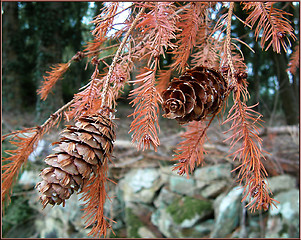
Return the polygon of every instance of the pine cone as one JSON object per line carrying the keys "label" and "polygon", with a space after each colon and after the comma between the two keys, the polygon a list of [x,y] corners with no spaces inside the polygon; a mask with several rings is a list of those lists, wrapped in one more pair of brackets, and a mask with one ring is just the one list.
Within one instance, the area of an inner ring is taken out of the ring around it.
{"label": "pine cone", "polygon": [[41,193],[40,198],[44,208],[48,203],[52,205],[64,203],[74,192],[79,190],[83,185],[84,181],[88,179],[93,171],[96,170],[97,164],[102,164],[112,152],[113,148],[113,142],[115,139],[115,125],[107,118],[99,114],[88,116],[81,116],[74,126],[68,125],[61,133],[60,142],[54,143],[59,145],[53,149],[56,152],[46,157],[45,161],[50,167],[45,168],[40,174],[43,180],[35,186]]}
{"label": "pine cone", "polygon": [[170,83],[167,89],[162,93],[163,101],[163,109],[165,112],[164,117],[177,120],[181,125],[194,120],[199,121],[205,118],[207,115],[216,113],[220,108],[225,97],[227,86],[226,82],[221,74],[217,70],[210,68],[206,68],[202,66],[198,66],[186,71],[178,78],[174,78]]}

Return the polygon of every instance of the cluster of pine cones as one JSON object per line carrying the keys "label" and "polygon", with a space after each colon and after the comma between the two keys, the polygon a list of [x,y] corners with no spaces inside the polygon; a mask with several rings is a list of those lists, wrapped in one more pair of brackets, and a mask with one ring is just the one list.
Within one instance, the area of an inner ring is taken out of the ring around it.
{"label": "cluster of pine cones", "polygon": [[[99,113],[93,115],[80,117],[74,126],[68,126],[62,131],[60,141],[55,143],[54,154],[49,155],[44,161],[50,166],[46,168],[40,174],[43,180],[37,184],[37,188],[41,193],[40,199],[44,207],[48,204],[54,205],[64,203],[76,191],[82,188],[84,184],[91,176],[96,169],[97,165],[101,164],[109,158],[113,150],[113,141],[115,141],[115,126],[109,118]],[[224,100],[227,87],[227,83],[221,74],[213,69],[200,66],[185,71],[179,78],[174,78],[170,83],[167,89],[162,93],[164,116],[171,119],[176,119],[181,125],[194,120],[200,121],[210,114],[214,114],[219,111]]]}

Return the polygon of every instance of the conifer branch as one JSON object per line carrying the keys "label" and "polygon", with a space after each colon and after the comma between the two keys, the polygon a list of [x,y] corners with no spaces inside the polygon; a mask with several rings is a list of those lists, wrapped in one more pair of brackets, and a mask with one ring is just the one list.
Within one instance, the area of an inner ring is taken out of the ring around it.
{"label": "conifer branch", "polygon": [[169,82],[171,78],[172,71],[173,69],[171,68],[167,70],[159,70],[158,78],[157,82],[159,83],[156,86],[157,91],[161,94],[167,87]]}
{"label": "conifer branch", "polygon": [[[256,209],[263,209],[267,210],[270,205],[275,205],[274,201],[275,200],[269,197],[270,191],[265,183],[267,175],[266,171],[261,161],[265,159],[262,152],[261,141],[262,141],[258,135],[258,127],[256,126],[260,120],[261,115],[246,105],[249,95],[247,88],[246,73],[235,69],[233,62],[233,53],[231,50],[231,21],[234,3],[232,2],[230,5],[227,18],[226,44],[226,49],[227,63],[230,69],[231,83],[229,86],[233,91],[233,96],[234,104],[230,110],[227,118],[223,123],[232,122],[231,128],[228,130],[233,132],[231,136],[225,141],[230,140],[231,149],[242,141],[241,147],[233,153],[233,160],[237,159],[242,162],[235,170],[239,169],[239,173],[238,176],[240,184],[244,184],[244,201],[248,196],[251,199],[248,205],[252,212]],[[239,65],[235,64],[235,65],[238,70]],[[240,60],[236,57],[234,58],[240,62]]]}
{"label": "conifer branch", "polygon": [[112,26],[114,18],[116,15],[117,10],[119,5],[119,2],[110,2],[108,5],[103,7],[100,11],[101,13],[95,17],[96,18],[92,21],[90,22],[96,25],[93,31],[92,32],[95,38],[99,38],[101,39],[105,37],[108,31]]}
{"label": "conifer branch", "polygon": [[65,115],[68,120],[71,119],[76,118],[84,114],[89,114],[97,112],[98,109],[100,109],[101,102],[100,97],[101,95],[98,87],[97,86],[98,83],[102,81],[99,79],[99,75],[98,64],[96,64],[95,67],[94,71],[91,77],[91,81],[85,86],[80,89],[81,91],[74,95],[73,102],[70,106],[69,110],[65,113]]}
{"label": "conifer branch", "polygon": [[91,235],[94,237],[98,238],[102,236],[105,238],[107,233],[107,229],[111,229],[112,227],[108,222],[114,222],[113,220],[108,218],[104,216],[104,205],[107,198],[110,200],[107,193],[107,181],[110,181],[107,176],[108,174],[108,163],[111,157],[109,154],[101,163],[97,165],[96,170],[90,178],[84,185],[81,192],[83,193],[81,200],[85,201],[84,208],[83,207],[84,214],[81,218],[85,218],[86,228],[92,225],[92,229],[87,236]]}
{"label": "conifer branch", "polygon": [[221,47],[222,49],[221,44],[218,40],[213,37],[211,33],[213,30],[210,24],[208,13],[208,8],[204,8],[205,14],[205,18],[204,22],[200,27],[200,29],[198,33],[196,47],[197,50],[192,54],[192,63],[196,66],[205,66],[214,68],[218,69],[220,57],[219,54]]}
{"label": "conifer branch", "polygon": [[106,17],[107,18],[102,19],[97,21],[98,24],[106,21],[110,19],[115,17],[116,16],[129,9],[136,5],[136,3],[132,3],[131,5],[127,7],[116,13]]}
{"label": "conifer branch", "polygon": [[178,161],[178,163],[174,165],[173,171],[177,171],[178,175],[182,175],[186,174],[189,179],[189,173],[192,174],[195,168],[203,163],[204,159],[204,144],[206,137],[206,132],[213,120],[216,115],[215,113],[209,121],[207,125],[205,125],[204,121],[194,121],[190,123],[186,126],[186,131],[181,136],[183,140],[176,146],[175,155],[172,161]]}
{"label": "conifer branch", "polygon": [[255,209],[262,209],[267,210],[270,205],[275,205],[275,200],[268,195],[271,193],[266,184],[267,173],[261,161],[265,159],[261,144],[262,140],[258,135],[258,127],[256,126],[261,119],[261,115],[252,109],[254,107],[248,107],[245,103],[240,100],[242,92],[241,87],[239,85],[234,94],[234,104],[230,110],[227,118],[224,123],[232,122],[231,128],[228,130],[233,132],[231,136],[224,141],[231,140],[231,148],[241,143],[241,147],[233,153],[233,160],[238,160],[242,162],[234,171],[239,169],[238,177],[240,184],[244,184],[244,196],[242,201],[249,197],[250,200],[248,205],[251,211],[255,211]]}
{"label": "conifer branch", "polygon": [[192,2],[194,3],[189,3],[189,8],[187,8],[187,5],[184,6],[181,15],[179,15],[180,21],[177,22],[177,26],[180,31],[175,38],[178,39],[176,43],[176,48],[172,52],[174,55],[174,61],[171,65],[171,69],[176,69],[180,72],[184,71],[187,65],[187,61],[192,51],[196,44],[197,35],[200,27],[204,20],[204,10],[209,5],[206,3]]}
{"label": "conifer branch", "polygon": [[286,15],[291,15],[284,11],[273,7],[274,2],[245,2],[243,10],[251,10],[245,22],[254,27],[256,22],[258,21],[257,25],[255,29],[255,36],[257,41],[262,29],[262,34],[260,43],[263,50],[265,43],[269,42],[265,48],[266,52],[272,45],[274,52],[280,53],[282,47],[285,52],[287,52],[288,45],[291,46],[289,38],[290,36],[294,41],[297,39],[293,32],[293,29],[288,19],[283,16]]}
{"label": "conifer branch", "polygon": [[149,149],[151,144],[155,151],[156,151],[160,143],[159,139],[157,135],[157,128],[159,132],[158,118],[159,108],[158,103],[161,97],[156,90],[155,85],[155,76],[157,65],[157,61],[155,61],[154,69],[147,69],[147,72],[138,75],[136,80],[134,80],[134,84],[140,86],[130,92],[129,96],[134,99],[130,103],[135,109],[133,113],[129,115],[129,117],[133,116],[134,118],[131,124],[129,133],[133,132],[132,139],[132,143],[137,142],[137,150],[143,149],[141,150]]}
{"label": "conifer branch", "polygon": [[149,149],[152,144],[155,152],[160,143],[156,132],[159,131],[158,117],[159,111],[158,102],[161,102],[161,97],[155,87],[155,77],[159,62],[159,58],[161,54],[164,55],[164,51],[169,47],[173,49],[174,45],[171,41],[175,36],[176,24],[175,20],[176,16],[173,4],[172,3],[162,2],[148,3],[151,10],[150,12],[144,15],[142,21],[137,26],[141,32],[149,33],[146,42],[138,52],[142,59],[148,58],[148,62],[145,68],[148,71],[139,75],[136,80],[133,81],[134,84],[140,86],[130,92],[130,97],[134,98],[131,103],[135,109],[133,114],[129,115],[134,117],[129,133],[133,133],[132,138],[132,142],[137,142],[137,149]]}
{"label": "conifer branch", "polygon": [[57,81],[61,79],[63,74],[67,71],[71,63],[71,60],[66,63],[57,64],[50,68],[53,69],[49,72],[50,71],[46,71],[46,74],[48,74],[48,76],[44,76],[44,81],[40,88],[37,91],[38,94],[41,95],[41,99],[45,101],[49,93],[56,83]]}
{"label": "conifer branch", "polygon": [[106,101],[105,100],[108,89],[109,83],[111,77],[115,66],[118,58],[126,42],[132,31],[137,24],[140,18],[140,17],[145,10],[145,9],[146,8],[142,7],[136,17],[131,26],[127,32],[116,53],[111,64],[107,75],[106,80],[104,83],[102,95],[102,107],[103,107]]}

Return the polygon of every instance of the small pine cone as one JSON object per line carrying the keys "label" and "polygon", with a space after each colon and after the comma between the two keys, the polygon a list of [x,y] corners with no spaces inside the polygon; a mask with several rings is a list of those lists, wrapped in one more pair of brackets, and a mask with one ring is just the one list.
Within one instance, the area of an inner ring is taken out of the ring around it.
{"label": "small pine cone", "polygon": [[165,112],[164,117],[177,120],[180,124],[184,124],[194,120],[199,121],[205,118],[209,114],[213,114],[219,111],[224,99],[227,87],[227,83],[223,77],[217,70],[210,68],[206,68],[202,66],[198,66],[186,71],[178,78],[174,78],[170,83],[167,89],[162,93],[163,101],[163,109]]}
{"label": "small pine cone", "polygon": [[41,193],[40,198],[44,208],[48,203],[52,205],[64,203],[74,192],[79,190],[83,185],[84,181],[90,178],[91,173],[95,171],[98,164],[102,164],[111,154],[113,149],[113,141],[115,141],[115,126],[112,121],[100,114],[96,114],[89,116],[81,116],[74,126],[68,125],[61,133],[61,137],[59,142],[53,143],[58,145],[53,149],[56,152],[46,157],[45,161],[50,167],[45,168],[40,174],[43,180],[37,184],[37,188]]}

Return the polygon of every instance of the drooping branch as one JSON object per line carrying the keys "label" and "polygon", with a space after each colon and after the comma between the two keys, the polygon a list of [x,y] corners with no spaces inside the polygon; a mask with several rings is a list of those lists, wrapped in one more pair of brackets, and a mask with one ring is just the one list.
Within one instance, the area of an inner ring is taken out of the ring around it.
{"label": "drooping branch", "polygon": [[145,10],[145,9],[146,8],[142,7],[136,17],[131,26],[127,32],[120,45],[115,55],[111,64],[105,81],[103,86],[102,99],[102,107],[103,107],[106,101],[105,100],[107,94],[109,83],[111,77],[115,66],[121,52],[126,42],[132,31],[137,24],[140,18],[140,17]]}
{"label": "drooping branch", "polygon": [[157,128],[159,132],[158,118],[159,108],[158,104],[160,97],[155,87],[155,80],[156,64],[154,69],[147,69],[147,72],[141,74],[137,76],[137,79],[133,81],[134,85],[139,86],[131,92],[129,96],[133,99],[130,104],[132,104],[135,109],[133,113],[129,117],[133,116],[134,118],[131,124],[129,133],[133,133],[132,138],[132,142],[137,142],[137,146],[138,150],[143,149],[149,149],[151,144],[155,151],[156,151],[160,143],[157,132]]}
{"label": "drooping branch", "polygon": [[186,130],[184,134],[182,134],[182,140],[176,147],[175,151],[176,155],[174,156],[173,161],[179,161],[174,165],[173,171],[177,171],[178,175],[187,175],[187,179],[189,177],[189,173],[193,173],[194,169],[198,166],[202,164],[204,160],[204,145],[206,138],[206,132],[213,120],[216,115],[213,115],[207,125],[203,121],[197,122],[199,121],[194,121],[190,123],[186,126]]}
{"label": "drooping branch", "polygon": [[290,36],[294,41],[297,39],[293,32],[293,29],[288,19],[283,16],[286,15],[291,15],[280,9],[273,7],[274,2],[244,2],[244,6],[243,10],[251,10],[245,22],[254,27],[257,21],[257,25],[255,29],[255,36],[257,40],[261,33],[261,39],[260,43],[262,48],[264,48],[265,44],[268,43],[265,49],[266,51],[272,46],[274,52],[280,53],[282,47],[286,53],[288,48],[287,43],[290,47],[291,45],[289,38]]}
{"label": "drooping branch", "polygon": [[240,143],[242,145],[232,154],[234,160],[238,160],[242,163],[235,170],[239,169],[239,173],[238,176],[240,184],[244,184],[244,195],[243,200],[250,196],[251,200],[248,205],[252,212],[256,209],[262,209],[267,210],[270,205],[275,205],[274,200],[269,195],[270,192],[266,184],[267,173],[261,161],[265,159],[263,155],[261,144],[261,139],[258,135],[259,133],[257,125],[261,119],[261,115],[254,110],[253,107],[249,107],[246,105],[249,95],[247,88],[246,74],[235,70],[235,67],[232,61],[231,42],[231,20],[234,3],[230,4],[229,13],[228,13],[226,45],[227,62],[229,66],[231,75],[231,85],[233,89],[233,99],[234,103],[224,123],[232,122],[231,127],[228,131],[232,131],[232,135],[225,141],[230,140],[231,149]]}
{"label": "drooping branch", "polygon": [[85,203],[83,208],[84,214],[82,218],[85,218],[86,228],[92,225],[92,230],[87,234],[95,237],[99,237],[103,236],[106,237],[107,229],[111,229],[112,226],[108,223],[114,221],[104,216],[104,205],[107,198],[109,198],[107,192],[107,182],[111,181],[108,177],[108,164],[111,160],[112,150],[113,152],[112,146],[113,146],[109,139],[115,141],[115,124],[110,120],[106,120],[106,125],[102,133],[103,141],[107,141],[102,147],[103,158],[99,161],[97,165],[93,171],[93,175],[85,182],[81,192],[83,195],[81,198]]}
{"label": "drooping branch", "polygon": [[155,86],[156,82],[156,73],[159,67],[159,59],[170,46],[171,49],[174,45],[171,40],[175,37],[176,23],[176,15],[174,7],[172,3],[162,2],[157,2],[148,4],[151,10],[150,12],[144,15],[142,20],[136,27],[142,32],[148,33],[146,41],[138,52],[141,59],[148,59],[148,65],[144,69],[148,70],[140,75],[132,82],[138,87],[130,92],[130,97],[134,99],[130,102],[135,108],[134,112],[130,115],[134,117],[133,121],[131,124],[129,133],[132,133],[132,141],[137,143],[137,149],[149,149],[151,145],[156,152],[160,142],[158,136],[159,127],[158,120],[159,108],[158,104],[161,100],[161,97]]}
{"label": "drooping branch", "polygon": [[205,19],[204,13],[206,8],[208,7],[208,3],[193,2],[188,4],[189,6],[185,5],[180,15],[179,14],[180,19],[177,23],[177,27],[179,28],[179,32],[176,37],[177,41],[176,44],[176,48],[172,52],[174,55],[173,59],[176,60],[171,65],[171,69],[176,69],[180,72],[184,71],[187,65],[187,61],[195,46],[196,46],[197,36],[198,32],[200,31],[200,27],[203,23]]}

